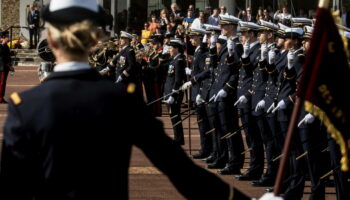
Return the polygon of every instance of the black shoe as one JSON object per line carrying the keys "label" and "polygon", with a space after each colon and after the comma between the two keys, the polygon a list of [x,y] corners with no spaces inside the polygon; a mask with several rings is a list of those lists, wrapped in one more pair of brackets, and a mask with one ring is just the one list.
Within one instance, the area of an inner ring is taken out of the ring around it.
{"label": "black shoe", "polygon": [[257,181],[253,181],[251,184],[252,186],[257,187],[270,187],[274,186],[274,178],[261,178],[261,179]]}
{"label": "black shoe", "polygon": [[241,181],[250,181],[259,180],[261,176],[262,175],[252,174],[248,172],[249,173],[247,173],[240,175],[236,176],[237,179]]}
{"label": "black shoe", "polygon": [[205,167],[208,169],[220,169],[225,167],[225,164],[217,163],[212,163],[214,164],[210,164]]}
{"label": "black shoe", "polygon": [[3,104],[8,104],[8,103],[4,98],[0,103]]}
{"label": "black shoe", "polygon": [[222,175],[236,175],[241,174],[240,169],[235,169],[227,167],[224,168],[220,170],[218,170],[218,173]]}
{"label": "black shoe", "polygon": [[204,161],[204,162],[210,164],[208,163],[212,163],[217,159],[213,156],[210,156],[201,160]]}
{"label": "black shoe", "polygon": [[198,153],[190,156],[192,157],[190,158],[195,159],[203,159],[208,157],[208,155],[203,153]]}

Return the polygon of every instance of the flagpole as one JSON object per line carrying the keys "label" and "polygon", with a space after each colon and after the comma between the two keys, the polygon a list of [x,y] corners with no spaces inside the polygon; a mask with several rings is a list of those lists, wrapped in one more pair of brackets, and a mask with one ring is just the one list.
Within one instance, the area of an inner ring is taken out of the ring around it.
{"label": "flagpole", "polygon": [[288,129],[287,134],[283,148],[281,161],[280,162],[276,179],[274,189],[274,194],[275,196],[279,196],[282,192],[282,187],[283,177],[287,164],[291,148],[291,146],[294,135],[295,130],[297,125],[301,107],[301,101],[297,96],[296,101],[296,102],[294,106],[293,111],[289,125]]}
{"label": "flagpole", "polygon": [[[284,146],[283,147],[282,156],[278,170],[274,188],[274,194],[275,196],[279,196],[282,192],[282,185],[283,177],[286,167],[289,156],[291,150],[291,146],[294,135],[295,130],[297,126],[297,120],[298,120],[301,109],[302,104],[304,101],[304,99],[299,99],[301,98],[297,97],[296,100],[293,110],[286,137]],[[318,6],[319,8],[328,9],[329,4],[329,0],[320,0]]]}

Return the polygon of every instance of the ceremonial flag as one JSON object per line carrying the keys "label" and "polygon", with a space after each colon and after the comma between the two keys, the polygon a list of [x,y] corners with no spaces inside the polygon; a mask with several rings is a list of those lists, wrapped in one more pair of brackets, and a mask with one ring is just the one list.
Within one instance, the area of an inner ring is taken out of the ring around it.
{"label": "ceremonial flag", "polygon": [[303,103],[304,99],[305,110],[320,119],[327,129],[327,130],[339,145],[342,156],[341,161],[341,168],[344,172],[349,170],[348,150],[350,149],[350,96],[349,92],[350,82],[350,70],[344,47],[344,39],[340,36],[338,28],[335,24],[334,19],[330,11],[324,8],[318,8],[315,26],[313,36],[311,40],[311,46],[304,67],[303,77],[298,91],[298,95]]}

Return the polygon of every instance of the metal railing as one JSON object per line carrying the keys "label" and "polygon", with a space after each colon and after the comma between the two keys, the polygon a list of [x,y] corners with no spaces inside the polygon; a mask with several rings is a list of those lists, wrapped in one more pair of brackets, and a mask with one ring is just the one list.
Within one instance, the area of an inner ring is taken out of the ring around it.
{"label": "metal railing", "polygon": [[[9,28],[5,30],[6,31],[4,32],[9,31],[10,41],[10,49],[12,49],[13,45],[13,29],[27,29],[29,32],[29,27],[27,26],[10,26]],[[39,35],[41,31],[43,28],[44,27],[39,27],[38,30],[38,42],[39,40]]]}

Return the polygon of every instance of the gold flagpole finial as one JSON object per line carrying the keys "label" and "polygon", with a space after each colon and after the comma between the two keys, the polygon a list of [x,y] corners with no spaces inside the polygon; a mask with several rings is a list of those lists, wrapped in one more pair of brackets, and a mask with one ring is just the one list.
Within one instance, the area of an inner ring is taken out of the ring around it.
{"label": "gold flagpole finial", "polygon": [[323,8],[328,9],[329,5],[329,0],[319,0],[319,5],[318,6],[319,8]]}

